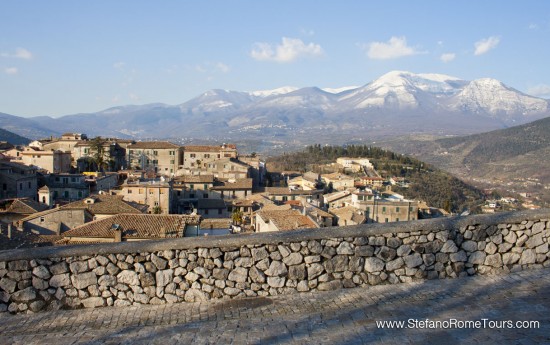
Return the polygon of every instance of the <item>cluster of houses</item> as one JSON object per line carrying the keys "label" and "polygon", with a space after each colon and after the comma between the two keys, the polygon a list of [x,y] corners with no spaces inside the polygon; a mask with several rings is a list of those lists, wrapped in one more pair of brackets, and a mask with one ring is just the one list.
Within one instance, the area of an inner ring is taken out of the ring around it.
{"label": "cluster of houses", "polygon": [[273,186],[266,186],[266,165],[257,155],[244,156],[238,154],[236,146],[229,144],[193,146],[181,146],[165,141],[135,141],[110,138],[90,139],[84,134],[66,133],[60,137],[34,141],[25,147],[0,145],[0,241],[23,245],[51,245],[111,242],[249,232],[279,231],[359,224],[373,222],[398,222],[418,219],[419,213],[429,214],[433,210],[423,203],[407,199],[391,190],[388,185],[405,185],[406,181],[397,178],[387,180],[377,175],[368,159],[341,157],[335,164],[338,170],[327,174],[291,172],[272,173],[279,176]]}

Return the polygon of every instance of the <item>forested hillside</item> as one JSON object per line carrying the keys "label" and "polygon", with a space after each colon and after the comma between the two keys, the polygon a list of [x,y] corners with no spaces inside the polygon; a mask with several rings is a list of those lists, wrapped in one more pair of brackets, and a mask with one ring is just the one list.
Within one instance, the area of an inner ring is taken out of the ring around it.
{"label": "forested hillside", "polygon": [[394,188],[393,190],[411,199],[424,200],[431,206],[442,208],[454,212],[461,212],[465,210],[477,212],[484,199],[483,193],[474,187],[441,170],[414,158],[376,147],[364,145],[330,146],[312,145],[299,152],[288,153],[267,159],[267,169],[272,171],[295,170],[304,172],[308,170],[316,170],[320,164],[334,163],[337,157],[368,157],[374,165],[376,170],[384,177],[397,176],[405,177],[410,183],[410,188]]}

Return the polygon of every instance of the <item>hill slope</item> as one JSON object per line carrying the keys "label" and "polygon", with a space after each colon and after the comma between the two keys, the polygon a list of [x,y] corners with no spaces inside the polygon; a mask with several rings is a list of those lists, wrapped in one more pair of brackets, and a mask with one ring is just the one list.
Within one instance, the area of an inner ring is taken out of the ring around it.
{"label": "hill slope", "polygon": [[6,141],[14,145],[24,145],[28,144],[31,140],[27,138],[18,135],[9,131],[0,128],[0,141]]}

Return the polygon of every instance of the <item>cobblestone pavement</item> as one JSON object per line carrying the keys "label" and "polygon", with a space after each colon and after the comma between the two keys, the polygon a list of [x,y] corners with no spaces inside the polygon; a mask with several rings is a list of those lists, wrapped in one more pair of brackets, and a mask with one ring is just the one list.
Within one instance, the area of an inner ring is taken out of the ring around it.
{"label": "cobblestone pavement", "polygon": [[[278,296],[152,306],[112,307],[93,309],[69,310],[22,315],[4,314],[0,316],[0,344],[202,344],[364,344],[368,343],[413,344],[420,343],[435,344],[474,343],[533,344],[550,343],[550,268],[495,276],[483,276],[361,288]],[[410,319],[419,320],[446,321],[451,319],[486,322],[487,328],[469,329],[449,328],[383,329],[377,327],[377,321],[403,321],[408,325]],[[489,328],[489,322],[504,321],[539,321],[540,327],[524,329]]]}

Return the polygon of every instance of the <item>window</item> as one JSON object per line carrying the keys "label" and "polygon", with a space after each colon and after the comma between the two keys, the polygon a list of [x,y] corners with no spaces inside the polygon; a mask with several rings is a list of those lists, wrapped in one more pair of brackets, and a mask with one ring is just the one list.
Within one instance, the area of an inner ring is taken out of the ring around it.
{"label": "window", "polygon": [[31,183],[29,180],[28,185],[29,190],[30,189],[32,184]]}
{"label": "window", "polygon": [[189,187],[190,189],[194,189],[194,184],[190,184]]}
{"label": "window", "polygon": [[160,194],[165,194],[165,191],[162,189],[160,189]]}
{"label": "window", "polygon": [[64,196],[65,198],[69,198],[69,191],[64,191]]}
{"label": "window", "polygon": [[78,191],[78,197],[81,198],[82,198],[82,191]]}
{"label": "window", "polygon": [[7,189],[7,184],[5,183],[3,183],[3,190],[6,191]]}
{"label": "window", "polygon": [[388,218],[385,218],[385,222],[387,223],[389,221]]}
{"label": "window", "polygon": [[76,182],[76,178],[74,177],[72,177],[71,180],[71,182]]}
{"label": "window", "polygon": [[395,221],[398,222],[399,222],[399,218],[396,218]]}
{"label": "window", "polygon": [[127,194],[132,194],[132,189],[128,189],[127,192]]}
{"label": "window", "polygon": [[72,218],[72,211],[69,211],[68,214],[68,218]]}
{"label": "window", "polygon": [[45,222],[45,217],[41,216],[39,220],[41,224],[42,223]]}
{"label": "window", "polygon": [[159,202],[157,201],[155,201],[154,204],[154,206],[159,206]]}
{"label": "window", "polygon": [[400,212],[400,207],[396,207],[396,212]]}
{"label": "window", "polygon": [[150,189],[149,192],[150,195],[153,195],[154,194],[154,190]]}
{"label": "window", "polygon": [[153,155],[158,155],[158,151],[154,150],[153,153]]}
{"label": "window", "polygon": [[209,197],[208,193],[204,193],[203,196],[203,198],[206,198],[204,199],[208,198],[209,198]]}
{"label": "window", "polygon": [[177,191],[177,196],[180,196],[181,195],[181,191]]}
{"label": "window", "polygon": [[55,177],[55,182],[59,182],[60,180],[60,178],[59,177]]}
{"label": "window", "polygon": [[170,164],[175,164],[175,160],[170,160]]}
{"label": "window", "polygon": [[231,154],[224,154],[224,157],[231,157]]}
{"label": "window", "polygon": [[195,158],[196,156],[197,155],[193,153],[191,154],[190,155],[191,158]]}
{"label": "window", "polygon": [[23,185],[24,184],[20,183],[20,190],[23,190]]}
{"label": "window", "polygon": [[204,154],[204,158],[210,158],[210,154]]}
{"label": "window", "polygon": [[134,150],[129,150],[129,153],[130,155],[134,153]]}
{"label": "window", "polygon": [[208,215],[208,209],[205,209],[204,212],[205,215]]}
{"label": "window", "polygon": [[386,211],[386,207],[384,207],[386,206],[382,207],[382,213],[385,213]]}
{"label": "window", "polygon": [[189,198],[193,199],[194,197],[195,199],[195,195],[196,194],[193,193],[189,194]]}
{"label": "window", "polygon": [[175,151],[169,151],[169,155],[171,156],[175,156]]}
{"label": "window", "polygon": [[138,194],[144,194],[144,189],[140,188],[138,192],[140,193]]}
{"label": "window", "polygon": [[218,215],[221,215],[222,213],[222,209],[218,209]]}
{"label": "window", "polygon": [[205,191],[206,190],[208,189],[208,184],[204,184],[203,186]]}

